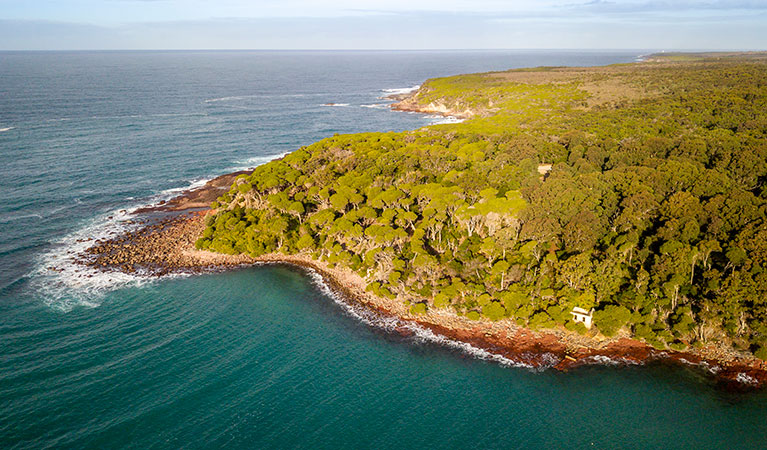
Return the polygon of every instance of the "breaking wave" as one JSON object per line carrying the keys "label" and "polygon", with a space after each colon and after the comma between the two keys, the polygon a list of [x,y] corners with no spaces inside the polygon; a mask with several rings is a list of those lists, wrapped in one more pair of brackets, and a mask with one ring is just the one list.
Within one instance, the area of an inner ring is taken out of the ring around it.
{"label": "breaking wave", "polygon": [[430,115],[425,117],[432,120],[428,125],[452,124],[462,123],[466,119],[457,118],[459,117],[449,116]]}
{"label": "breaking wave", "polygon": [[745,373],[741,372],[742,373],[738,373],[735,379],[740,383],[742,384],[754,386],[758,386],[759,384],[758,380],[751,376]]}
{"label": "breaking wave", "polygon": [[[493,353],[464,342],[449,338],[434,332],[413,322],[382,314],[360,305],[356,305],[346,300],[343,296],[336,292],[326,283],[321,274],[312,269],[306,269],[314,285],[324,294],[330,298],[343,309],[346,314],[367,325],[390,332],[395,332],[399,330],[406,330],[415,342],[422,343],[435,344],[456,350],[477,359],[493,362],[505,367],[512,367],[532,369],[537,370],[535,366],[515,361],[498,354]],[[545,360],[548,353],[542,356]],[[552,361],[551,367],[557,363]],[[549,366],[544,363],[544,368]]]}
{"label": "breaking wave", "polygon": [[[134,214],[137,209],[148,206],[155,206],[174,197],[180,193],[204,185],[209,179],[197,179],[189,182],[186,186],[164,190],[148,199],[104,213],[84,223],[79,229],[52,243],[52,248],[38,257],[35,266],[30,276],[35,291],[41,294],[44,302],[51,308],[67,312],[78,306],[98,307],[106,293],[120,288],[143,285],[155,278],[139,272],[132,274],[115,271],[102,271],[90,266],[78,263],[77,259],[83,256],[86,250],[99,240],[107,240],[136,229],[142,225]],[[187,276],[183,274],[172,274],[165,277]]]}
{"label": "breaking wave", "polygon": [[234,161],[237,165],[226,169],[227,172],[232,172],[250,169],[254,168],[261,165],[265,164],[274,160],[282,158],[291,153],[291,151],[288,151],[280,153],[271,155],[264,155],[251,157],[243,160]]}
{"label": "breaking wave", "polygon": [[234,96],[229,96],[207,99],[202,102],[207,103],[214,103],[238,101],[260,98],[296,98],[309,97],[326,96],[332,94],[326,93],[306,93],[302,94],[257,94]]}
{"label": "breaking wave", "polygon": [[408,94],[414,92],[420,88],[420,85],[415,85],[415,86],[403,88],[399,88],[381,89],[381,91],[387,95],[399,95]]}
{"label": "breaking wave", "polygon": [[112,211],[101,215],[91,220],[78,230],[53,243],[53,248],[40,256],[31,276],[33,288],[42,295],[44,302],[52,308],[67,312],[78,306],[94,307],[99,306],[105,293],[111,290],[131,284],[140,284],[146,281],[145,277],[118,272],[103,272],[91,267],[77,263],[77,258],[97,240],[105,240],[139,226],[132,221],[132,214],[139,206],[130,208]]}
{"label": "breaking wave", "polygon": [[[52,248],[38,257],[35,266],[30,275],[32,285],[42,296],[45,303],[52,308],[66,312],[78,306],[97,307],[107,292],[130,286],[137,286],[153,281],[157,276],[150,277],[140,272],[131,274],[115,271],[106,272],[78,263],[77,259],[98,240],[106,240],[136,229],[141,226],[133,212],[141,208],[156,206],[161,202],[170,200],[183,192],[201,187],[214,177],[188,180],[184,186],[163,190],[148,198],[133,202],[128,205],[102,214],[86,222],[75,231],[52,243]],[[290,152],[285,152],[281,154],[258,156],[235,162],[243,165],[226,169],[226,173],[251,168],[284,156]],[[162,278],[188,276],[187,274],[168,274]],[[8,220],[19,220],[25,217],[13,217]]]}

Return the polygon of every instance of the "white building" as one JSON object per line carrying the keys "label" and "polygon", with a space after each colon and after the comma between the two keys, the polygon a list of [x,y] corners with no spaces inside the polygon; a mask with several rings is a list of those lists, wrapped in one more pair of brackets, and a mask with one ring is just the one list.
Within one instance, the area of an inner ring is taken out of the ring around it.
{"label": "white building", "polygon": [[574,307],[571,313],[573,317],[573,321],[577,323],[579,322],[584,324],[587,329],[591,329],[593,322],[593,314],[594,310],[593,308],[589,311],[579,307]]}

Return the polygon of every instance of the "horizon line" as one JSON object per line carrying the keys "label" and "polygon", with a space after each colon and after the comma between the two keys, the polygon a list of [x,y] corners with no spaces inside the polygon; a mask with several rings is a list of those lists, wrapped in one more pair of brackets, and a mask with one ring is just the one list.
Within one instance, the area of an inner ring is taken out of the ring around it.
{"label": "horizon line", "polygon": [[233,52],[253,52],[257,51],[270,52],[357,52],[361,51],[372,52],[388,52],[392,51],[403,52],[428,52],[451,51],[588,51],[600,52],[613,51],[633,52],[640,51],[662,53],[680,52],[691,53],[698,53],[702,52],[713,53],[742,52],[766,52],[767,48],[750,48],[708,49],[702,48],[667,48],[663,49],[643,48],[593,48],[589,47],[579,48],[537,48],[521,47],[519,48],[416,48],[412,49],[398,48],[261,48],[191,48],[187,49],[181,48],[154,49],[148,48],[132,48],[128,49],[112,48],[95,48],[91,49],[83,48],[61,49],[0,49],[0,52],[189,52],[210,51]]}

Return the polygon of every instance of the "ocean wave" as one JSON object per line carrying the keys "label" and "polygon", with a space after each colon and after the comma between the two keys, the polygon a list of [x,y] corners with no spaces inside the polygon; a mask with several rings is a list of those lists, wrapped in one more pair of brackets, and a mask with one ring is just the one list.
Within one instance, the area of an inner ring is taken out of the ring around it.
{"label": "ocean wave", "polygon": [[390,105],[386,104],[363,104],[359,107],[365,108],[380,109],[384,109],[388,107]]}
{"label": "ocean wave", "polygon": [[251,169],[258,166],[265,164],[274,160],[279,159],[291,153],[291,151],[288,151],[277,154],[271,155],[266,155],[256,156],[242,160],[234,161],[237,166],[233,166],[226,169],[227,172],[232,172]]}
{"label": "ocean wave", "polygon": [[326,283],[321,274],[312,269],[307,269],[314,285],[324,294],[330,298],[343,309],[346,314],[369,326],[392,332],[405,329],[412,334],[414,340],[419,343],[435,344],[457,350],[474,358],[493,362],[505,367],[536,369],[533,365],[517,362],[498,354],[493,353],[470,344],[443,336],[415,323],[379,313],[363,306],[353,304],[345,300],[342,295],[336,292]]}
{"label": "ocean wave", "polygon": [[[139,200],[131,199],[133,203],[102,214],[86,222],[75,231],[52,243],[52,248],[39,256],[30,275],[34,289],[42,296],[44,302],[53,309],[67,312],[78,306],[97,307],[108,292],[131,286],[139,286],[159,278],[139,272],[132,274],[115,271],[105,272],[76,262],[76,258],[81,255],[98,240],[106,240],[139,228],[134,212],[141,208],[156,206],[175,197],[180,193],[201,187],[214,177],[208,178],[197,178],[189,180],[182,186],[163,190],[150,197]],[[235,162],[244,166],[226,169],[226,173],[255,167],[286,155],[291,152],[285,152],[280,154],[258,156]],[[188,276],[188,274],[168,274],[161,278]],[[75,203],[82,203],[81,199],[74,199]],[[9,218],[17,221],[23,217]]]}
{"label": "ocean wave", "polygon": [[594,355],[582,359],[581,361],[587,364],[595,364],[609,366],[641,365],[643,364],[642,362],[626,358],[618,357],[611,357],[603,355]]}
{"label": "ocean wave", "polygon": [[213,103],[237,101],[259,98],[299,98],[308,97],[325,96],[332,95],[329,93],[309,93],[307,94],[258,94],[234,96],[229,96],[207,99],[202,102],[207,103]]}
{"label": "ocean wave", "polygon": [[0,128],[0,132],[5,132],[15,129],[15,127],[11,127],[13,126],[9,127]]}
{"label": "ocean wave", "polygon": [[162,200],[168,200],[181,193],[186,191],[196,189],[204,186],[208,182],[213,178],[198,178],[196,179],[189,180],[187,185],[185,186],[167,189],[160,192],[150,199],[150,203],[154,204]]}
{"label": "ocean wave", "polygon": [[735,380],[742,384],[744,384],[754,386],[758,386],[759,384],[758,380],[751,376],[745,373],[741,372],[736,375]]}
{"label": "ocean wave", "polygon": [[43,216],[35,213],[36,214],[26,214],[15,216],[0,217],[0,223],[8,223],[20,220],[36,218],[34,219],[43,219]]}
{"label": "ocean wave", "polygon": [[710,373],[714,375],[718,374],[722,369],[719,365],[715,364],[710,364],[710,363],[706,361],[702,361],[698,364]]}
{"label": "ocean wave", "polygon": [[348,103],[325,103],[327,104],[323,104],[320,106],[327,107],[348,107],[351,105]]}
{"label": "ocean wave", "polygon": [[216,103],[221,102],[234,101],[261,97],[257,95],[252,95],[250,96],[232,96],[216,98],[208,99],[204,100],[204,103]]}
{"label": "ocean wave", "polygon": [[[149,198],[104,213],[86,222],[80,227],[57,241],[52,242],[52,248],[39,256],[30,275],[34,290],[39,293],[46,305],[60,311],[67,312],[79,306],[88,307],[98,307],[108,292],[130,286],[140,286],[156,278],[140,272],[131,274],[115,271],[107,272],[78,263],[77,259],[98,240],[106,240],[136,229],[142,225],[136,221],[134,213],[138,208],[155,206],[176,196],[181,192],[204,185],[210,179],[196,179],[181,187],[164,190]],[[165,277],[186,276],[182,274],[172,274]]]}
{"label": "ocean wave", "polygon": [[[71,117],[66,117],[45,119],[42,121],[48,123],[53,122],[78,121],[97,120],[131,119],[155,118],[160,117],[203,117],[209,114],[205,112],[193,112],[191,113],[167,113],[145,114],[106,115],[106,116],[97,115],[93,116]],[[1,128],[0,131],[4,131]]]}
{"label": "ocean wave", "polygon": [[31,276],[33,286],[50,308],[67,312],[78,306],[93,307],[99,306],[106,292],[121,287],[132,284],[138,285],[145,281],[144,277],[117,272],[103,272],[92,267],[77,263],[75,259],[97,240],[103,240],[128,231],[139,225],[129,222],[137,206],[132,208],[116,210],[105,213],[88,222],[78,230],[53,243],[53,247],[39,257]]}
{"label": "ocean wave", "polygon": [[415,85],[415,86],[403,88],[399,88],[381,89],[381,93],[382,91],[388,95],[397,95],[408,94],[417,90],[420,88],[420,85]]}
{"label": "ocean wave", "polygon": [[432,120],[428,125],[452,124],[462,123],[465,119],[460,118],[452,116],[446,116],[430,115],[425,117]]}
{"label": "ocean wave", "polygon": [[[712,364],[704,360],[696,363],[683,358],[679,358],[678,361],[688,365],[702,368],[713,375],[717,375],[722,371],[722,367],[716,364]],[[734,380],[744,385],[751,386],[759,386],[759,380],[744,372],[740,372],[735,376]]]}

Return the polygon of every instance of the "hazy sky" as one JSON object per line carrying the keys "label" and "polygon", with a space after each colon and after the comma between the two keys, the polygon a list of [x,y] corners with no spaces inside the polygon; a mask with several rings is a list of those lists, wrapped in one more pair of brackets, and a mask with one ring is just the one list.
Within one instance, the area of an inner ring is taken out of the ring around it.
{"label": "hazy sky", "polygon": [[767,49],[767,0],[592,0],[332,0],[326,1],[288,0],[0,0],[0,49],[440,49],[510,48],[661,49]]}

